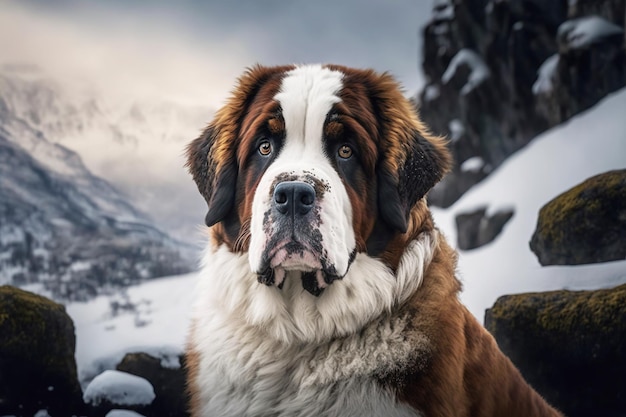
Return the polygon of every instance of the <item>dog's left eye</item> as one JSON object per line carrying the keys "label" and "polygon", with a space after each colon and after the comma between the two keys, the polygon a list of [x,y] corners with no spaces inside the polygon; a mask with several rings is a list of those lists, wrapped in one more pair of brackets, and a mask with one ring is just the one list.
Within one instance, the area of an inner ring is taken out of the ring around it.
{"label": "dog's left eye", "polygon": [[353,152],[352,148],[350,146],[346,145],[342,145],[339,149],[338,152],[338,156],[343,159],[348,159],[352,156]]}
{"label": "dog's left eye", "polygon": [[272,147],[269,141],[264,141],[262,142],[261,142],[258,148],[259,153],[264,156],[269,156],[272,151]]}

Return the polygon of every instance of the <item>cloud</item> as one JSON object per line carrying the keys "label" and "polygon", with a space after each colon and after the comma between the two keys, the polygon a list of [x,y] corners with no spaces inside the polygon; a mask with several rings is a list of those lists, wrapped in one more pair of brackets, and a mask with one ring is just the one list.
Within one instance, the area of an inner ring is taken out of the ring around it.
{"label": "cloud", "polygon": [[182,30],[173,24],[168,26],[160,19],[142,19],[136,15],[117,14],[108,9],[90,9],[90,15],[99,15],[95,22],[93,17],[82,19],[5,2],[0,13],[0,49],[3,62],[19,62],[36,63],[54,78],[81,80],[113,94],[145,96],[156,96],[208,104],[218,103],[224,98],[235,79],[248,63],[247,57],[250,53],[240,43],[205,39],[201,45],[187,42],[183,36],[176,36]]}
{"label": "cloud", "polygon": [[241,0],[236,2],[184,0],[176,2],[161,0],[138,2],[114,0],[103,2],[86,2],[71,0],[60,0],[53,5],[24,0],[20,3],[3,3],[0,18],[0,50],[52,63],[64,74],[96,74],[112,86],[123,90],[141,87],[150,92],[155,86],[182,95],[196,96],[202,93],[212,98],[225,95],[236,76],[246,67],[256,63],[279,64],[298,62],[331,62],[392,72],[412,94],[424,83],[419,67],[421,43],[419,31],[430,16],[431,3],[427,1],[401,0],[344,1],[322,0],[263,1]]}

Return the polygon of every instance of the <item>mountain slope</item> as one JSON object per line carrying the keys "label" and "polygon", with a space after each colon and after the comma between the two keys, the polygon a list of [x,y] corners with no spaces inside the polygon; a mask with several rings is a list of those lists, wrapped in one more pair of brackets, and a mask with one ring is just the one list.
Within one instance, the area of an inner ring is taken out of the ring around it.
{"label": "mountain slope", "polygon": [[9,112],[5,102],[0,97],[0,220],[0,284],[28,285],[37,283],[37,289],[47,293],[58,299],[84,299],[119,286],[123,286],[153,277],[186,272],[192,264],[179,253],[185,248],[154,226],[151,221],[130,205],[118,191],[105,181],[91,174],[85,167],[77,154],[59,145],[50,143],[41,132],[34,129]]}
{"label": "mountain slope", "polygon": [[[44,150],[39,149],[39,142],[20,137],[20,144],[40,162],[52,169],[72,169],[67,162],[60,167],[51,166],[47,153],[64,153],[51,145],[58,144],[77,153],[89,171],[113,184],[126,195],[130,202],[157,222],[160,228],[178,239],[187,239],[194,234],[205,213],[206,206],[183,166],[185,145],[196,136],[211,117],[212,110],[206,106],[178,102],[163,97],[137,96],[99,89],[92,83],[65,79],[61,77],[50,78],[45,71],[32,66],[18,65],[5,65],[0,68],[0,111],[11,116],[15,122],[9,129],[17,137],[25,130],[42,131],[48,143]],[[62,160],[69,162],[67,154]]]}

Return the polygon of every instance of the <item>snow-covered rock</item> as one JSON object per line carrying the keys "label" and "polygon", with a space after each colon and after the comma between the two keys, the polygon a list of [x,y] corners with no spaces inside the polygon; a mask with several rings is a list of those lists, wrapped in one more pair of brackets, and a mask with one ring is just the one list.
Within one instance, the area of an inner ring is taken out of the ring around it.
{"label": "snow-covered rock", "polygon": [[485,165],[483,158],[479,156],[474,157],[470,158],[465,161],[461,164],[460,169],[463,172],[474,172],[481,171]]}
{"label": "snow-covered rock", "polygon": [[557,33],[557,38],[559,42],[560,50],[565,51],[572,49],[578,49],[587,47],[591,44],[601,42],[608,37],[616,36],[621,38],[624,32],[623,28],[604,19],[598,16],[586,16],[580,18],[569,20],[562,23],[559,27]]}
{"label": "snow-covered rock", "polygon": [[106,401],[111,404],[123,406],[143,406],[151,404],[155,398],[154,389],[150,383],[143,378],[123,372],[112,370],[107,370],[95,378],[87,387],[83,395],[83,399],[88,405],[97,406]]}
{"label": "snow-covered rock", "polygon": [[448,67],[442,76],[442,82],[445,84],[449,82],[456,74],[460,67],[465,66],[469,69],[469,74],[460,92],[463,95],[467,94],[484,81],[490,76],[490,70],[479,55],[475,52],[469,49],[461,49],[452,59]]}
{"label": "snow-covered rock", "polygon": [[556,76],[556,72],[559,60],[559,54],[555,54],[547,58],[541,66],[538,71],[538,75],[537,79],[532,87],[532,92],[535,94],[541,94],[550,93],[553,89],[553,84]]}
{"label": "snow-covered rock", "polygon": [[131,410],[117,409],[113,409],[107,413],[105,417],[144,417],[143,415]]}
{"label": "snow-covered rock", "polygon": [[450,141],[455,142],[456,142],[461,139],[463,135],[465,132],[465,128],[462,122],[458,119],[454,119],[449,122],[448,126],[450,133],[450,138],[449,136]]}

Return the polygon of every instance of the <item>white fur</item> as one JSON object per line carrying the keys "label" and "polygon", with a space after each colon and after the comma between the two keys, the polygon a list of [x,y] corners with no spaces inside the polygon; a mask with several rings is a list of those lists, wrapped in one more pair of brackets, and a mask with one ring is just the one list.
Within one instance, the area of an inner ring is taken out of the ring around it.
{"label": "white fur", "polygon": [[271,204],[271,188],[277,176],[286,173],[299,177],[309,174],[328,186],[324,196],[317,201],[321,221],[319,226],[324,250],[330,265],[334,266],[339,276],[343,276],[348,269],[350,256],[355,248],[355,235],[352,226],[352,209],[348,195],[338,174],[333,167],[324,151],[322,140],[325,120],[333,105],[341,100],[336,96],[342,87],[342,73],[324,68],[318,65],[298,67],[287,73],[275,98],[281,105],[285,126],[285,142],[279,155],[264,173],[256,189],[252,205],[251,236],[249,252],[249,260],[251,269],[256,272],[262,272],[261,262],[269,237],[264,231],[265,214]]}
{"label": "white fur", "polygon": [[330,285],[320,297],[315,297],[302,289],[299,280],[287,278],[283,290],[258,283],[255,274],[251,272],[245,255],[231,253],[225,246],[209,249],[204,259],[205,265],[199,285],[197,304],[194,309],[193,330],[189,340],[189,348],[200,355],[197,383],[201,392],[202,416],[412,416],[419,415],[407,406],[397,402],[392,392],[382,389],[375,379],[411,363],[418,363],[429,353],[429,342],[425,336],[413,332],[407,325],[407,317],[401,306],[419,286],[437,244],[437,233],[423,235],[409,245],[402,258],[396,275],[378,260],[359,253],[345,278]]}

